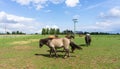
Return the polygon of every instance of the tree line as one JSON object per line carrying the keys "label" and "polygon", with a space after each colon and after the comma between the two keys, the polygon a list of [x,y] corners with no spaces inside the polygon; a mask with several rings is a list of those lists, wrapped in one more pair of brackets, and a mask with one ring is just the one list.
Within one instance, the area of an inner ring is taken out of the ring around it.
{"label": "tree line", "polygon": [[[52,35],[56,35],[57,33],[57,35],[68,34],[74,34],[74,32],[71,30],[69,30],[67,29],[61,32],[60,33],[60,29],[58,28],[42,28],[42,30],[41,34],[44,35],[50,35],[48,34]],[[75,33],[81,35],[79,34],[83,34],[83,35],[88,33],[92,35],[109,35],[114,34],[115,36],[115,34],[119,35],[120,33],[115,33],[101,32],[88,32],[84,31],[86,32],[80,31],[76,31]],[[11,31],[13,32],[0,33],[0,35],[8,34],[7,35],[13,34],[14,36],[14,34],[17,35],[17,34],[19,35],[23,35],[27,34],[20,31]],[[34,33],[32,34],[36,34],[36,35],[41,33]]]}
{"label": "tree line", "polygon": [[44,35],[52,34],[50,35],[55,34],[60,34],[60,29],[59,28],[55,29],[57,28],[43,28],[41,34]]}
{"label": "tree line", "polygon": [[0,33],[0,35],[5,35],[3,34],[11,35],[9,34],[18,35],[16,34],[23,35],[27,34],[20,31],[12,31],[12,32]]}
{"label": "tree line", "polygon": [[[60,33],[60,29],[50,28],[43,28],[42,31],[42,33],[40,34],[45,35],[52,34],[50,35],[59,34],[57,35],[62,34],[74,34],[74,32],[71,30],[69,30],[67,29],[61,32]],[[88,32],[84,31],[86,32],[80,31],[76,31],[75,34],[79,34],[77,35],[83,34],[84,35],[88,33],[92,35],[107,35],[114,34],[112,33],[102,32]],[[115,34],[120,34],[118,33],[114,33]]]}

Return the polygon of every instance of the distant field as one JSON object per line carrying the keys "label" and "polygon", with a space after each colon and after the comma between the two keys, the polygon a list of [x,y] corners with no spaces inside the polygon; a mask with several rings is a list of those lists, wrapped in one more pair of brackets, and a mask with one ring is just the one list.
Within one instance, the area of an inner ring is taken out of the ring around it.
{"label": "distant field", "polygon": [[[44,38],[49,36],[36,35],[32,35],[14,36],[0,35],[0,69],[120,69],[120,35],[92,35],[92,42],[91,46],[88,47],[83,45],[85,44],[84,40],[84,35],[83,37],[75,36],[77,37],[73,40],[76,44],[81,45],[82,45],[83,50],[75,50],[75,53],[70,53],[71,58],[64,59],[61,57],[65,54],[61,52],[58,52],[59,56],[58,58],[53,58],[49,57],[49,51],[48,53],[49,48],[46,46],[44,46],[41,48],[38,47],[38,42],[40,38]],[[60,37],[64,37],[62,34]],[[35,55],[35,54],[39,54],[40,55]]]}

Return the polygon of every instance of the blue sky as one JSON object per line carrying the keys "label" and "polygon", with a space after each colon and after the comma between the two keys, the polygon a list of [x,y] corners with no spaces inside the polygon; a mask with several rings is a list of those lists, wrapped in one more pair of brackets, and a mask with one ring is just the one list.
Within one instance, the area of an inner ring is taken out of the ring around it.
{"label": "blue sky", "polygon": [[40,33],[42,28],[58,28],[62,31],[67,29],[72,30],[74,29],[74,24],[72,20],[73,19],[75,18],[78,19],[78,23],[76,23],[76,31],[81,31],[96,32],[94,31],[103,32],[116,32],[120,33],[120,0],[0,0],[0,32],[4,33],[5,31],[5,29],[10,32],[20,30],[18,31],[22,31],[26,33]]}

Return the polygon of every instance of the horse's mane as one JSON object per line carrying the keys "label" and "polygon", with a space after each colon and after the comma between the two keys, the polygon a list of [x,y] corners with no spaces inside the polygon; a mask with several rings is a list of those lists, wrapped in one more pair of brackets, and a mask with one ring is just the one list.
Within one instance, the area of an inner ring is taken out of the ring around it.
{"label": "horse's mane", "polygon": [[45,39],[40,39],[40,42],[44,43],[42,44],[47,44],[49,40],[52,40],[54,38],[43,38]]}

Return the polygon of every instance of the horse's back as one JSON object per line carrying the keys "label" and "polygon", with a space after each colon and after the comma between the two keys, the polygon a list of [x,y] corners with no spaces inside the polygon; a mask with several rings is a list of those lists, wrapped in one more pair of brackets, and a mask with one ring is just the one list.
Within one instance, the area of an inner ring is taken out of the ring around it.
{"label": "horse's back", "polygon": [[52,45],[57,46],[63,46],[63,43],[61,38],[54,38],[56,39],[52,39],[50,42],[50,45],[54,46]]}
{"label": "horse's back", "polygon": [[69,46],[70,40],[66,38],[54,38],[56,39],[52,39],[50,42],[50,45],[53,46],[60,47],[65,46]]}

